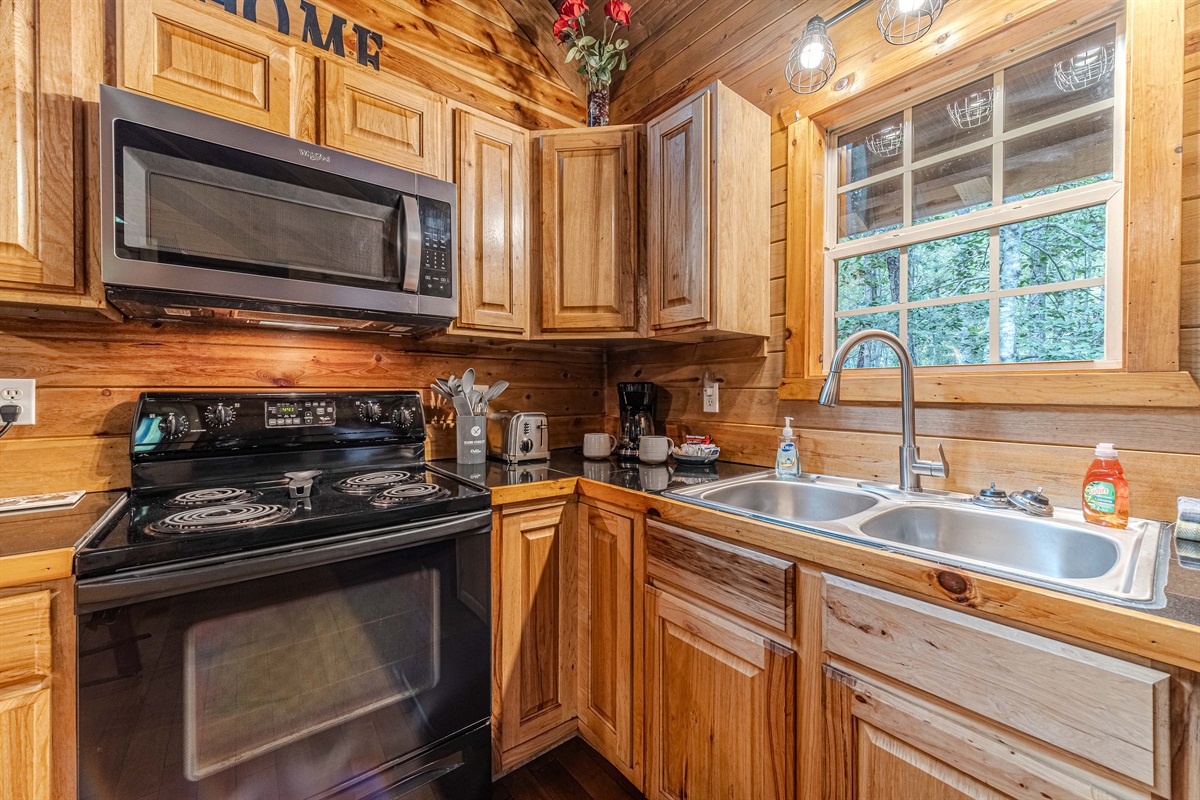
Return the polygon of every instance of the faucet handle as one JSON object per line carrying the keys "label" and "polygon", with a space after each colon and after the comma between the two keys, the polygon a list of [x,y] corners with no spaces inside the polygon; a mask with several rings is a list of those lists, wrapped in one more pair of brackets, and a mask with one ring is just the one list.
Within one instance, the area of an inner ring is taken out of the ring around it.
{"label": "faucet handle", "polygon": [[938,459],[935,461],[929,461],[917,459],[912,463],[912,471],[916,474],[934,477],[944,478],[948,475],[949,467],[944,452],[943,446],[940,442],[938,445]]}

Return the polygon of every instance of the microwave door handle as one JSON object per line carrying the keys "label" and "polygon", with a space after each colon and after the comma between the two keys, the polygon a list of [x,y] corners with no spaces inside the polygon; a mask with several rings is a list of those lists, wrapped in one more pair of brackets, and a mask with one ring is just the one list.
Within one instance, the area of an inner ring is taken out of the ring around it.
{"label": "microwave door handle", "polygon": [[422,256],[422,231],[417,198],[406,195],[402,199],[404,214],[403,224],[405,240],[405,253],[402,288],[406,292],[417,293],[419,289],[419,281]]}

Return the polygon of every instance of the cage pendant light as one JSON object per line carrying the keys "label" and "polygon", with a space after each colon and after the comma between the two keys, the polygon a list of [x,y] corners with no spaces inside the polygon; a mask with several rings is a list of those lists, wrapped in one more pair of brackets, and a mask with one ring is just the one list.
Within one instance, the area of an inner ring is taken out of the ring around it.
{"label": "cage pendant light", "polygon": [[922,37],[931,27],[942,11],[944,0],[883,0],[877,18],[877,25],[884,39],[891,44],[899,45],[908,44]]}
{"label": "cage pendant light", "polygon": [[835,71],[837,62],[833,44],[826,32],[826,23],[819,17],[813,17],[807,24],[803,34],[792,47],[785,69],[785,76],[792,90],[800,94],[810,94],[819,90],[824,86]]}

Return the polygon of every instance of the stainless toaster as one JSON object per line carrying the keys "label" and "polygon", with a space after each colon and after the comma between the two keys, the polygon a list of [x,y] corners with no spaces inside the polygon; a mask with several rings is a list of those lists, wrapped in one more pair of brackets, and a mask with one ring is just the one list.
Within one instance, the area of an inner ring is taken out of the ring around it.
{"label": "stainless toaster", "polygon": [[549,459],[549,428],[546,414],[541,412],[498,412],[489,416],[487,428],[488,449],[489,457],[509,464]]}

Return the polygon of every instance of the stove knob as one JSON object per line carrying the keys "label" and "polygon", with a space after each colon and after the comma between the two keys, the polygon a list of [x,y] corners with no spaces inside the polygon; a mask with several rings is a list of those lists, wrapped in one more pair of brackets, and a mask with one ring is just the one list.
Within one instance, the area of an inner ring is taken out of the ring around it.
{"label": "stove knob", "polygon": [[158,424],[158,428],[164,439],[171,441],[177,440],[186,435],[189,430],[189,424],[186,416],[171,413],[167,416],[159,419]]}
{"label": "stove knob", "polygon": [[376,401],[367,400],[358,402],[358,409],[360,418],[367,422],[373,423],[378,421],[382,415],[382,409],[379,403]]}
{"label": "stove knob", "polygon": [[408,432],[413,426],[415,421],[415,413],[413,408],[405,406],[399,406],[393,411],[392,420],[392,425]]}
{"label": "stove knob", "polygon": [[206,421],[210,427],[219,428],[225,428],[232,424],[236,416],[235,412],[232,408],[220,403],[216,405],[207,407],[205,417]]}

